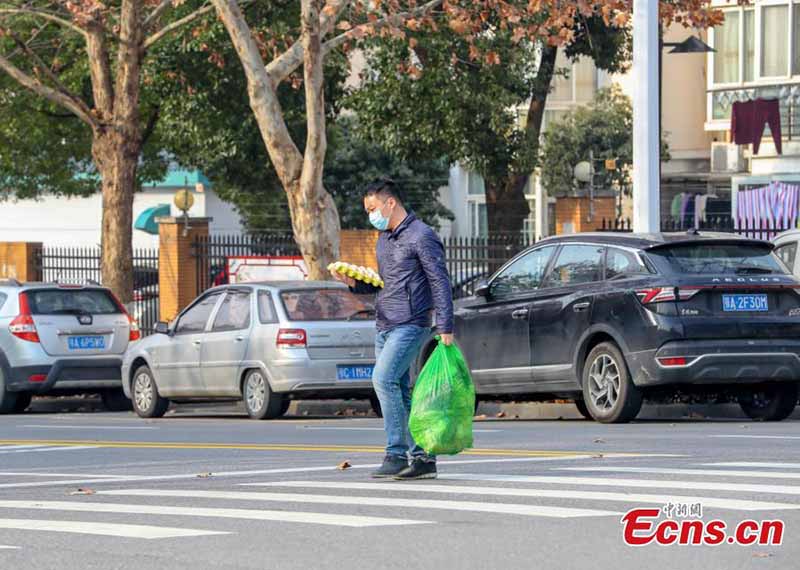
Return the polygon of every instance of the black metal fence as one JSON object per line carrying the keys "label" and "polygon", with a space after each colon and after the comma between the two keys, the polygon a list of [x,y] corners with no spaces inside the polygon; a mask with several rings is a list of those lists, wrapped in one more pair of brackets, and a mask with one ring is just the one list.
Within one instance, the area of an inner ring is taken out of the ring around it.
{"label": "black metal fence", "polygon": [[[204,237],[194,242],[193,250],[197,267],[198,292],[214,286],[229,282],[228,267],[229,257],[250,256],[299,256],[300,252],[291,234],[271,234],[225,236],[215,235]],[[533,243],[531,239],[520,235],[499,235],[480,238],[447,238],[443,240],[447,262],[456,298],[472,294],[475,286],[482,278],[486,277],[523,249]]]}
{"label": "black metal fence", "polygon": [[[684,224],[672,219],[662,219],[660,225],[663,232],[683,232],[695,229],[699,231],[712,232],[732,233],[745,237],[756,239],[770,240],[780,233],[794,228],[771,225],[765,222],[754,223],[741,227],[735,227],[734,220],[729,215],[707,219],[696,226]],[[617,219],[613,220],[603,219],[596,231],[607,232],[632,232],[632,221],[628,219]]]}
{"label": "black metal fence", "polygon": [[[63,283],[101,283],[101,253],[98,247],[51,247],[45,246],[38,253],[38,268],[43,281]],[[133,252],[134,280],[134,296],[129,310],[138,323],[144,335],[152,334],[159,317],[159,257],[157,249],[137,249]]]}

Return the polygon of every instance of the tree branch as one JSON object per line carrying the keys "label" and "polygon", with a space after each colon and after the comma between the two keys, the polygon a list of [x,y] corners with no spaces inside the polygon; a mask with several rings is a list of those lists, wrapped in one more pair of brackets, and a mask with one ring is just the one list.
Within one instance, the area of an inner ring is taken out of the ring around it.
{"label": "tree branch", "polygon": [[158,21],[158,20],[164,12],[172,6],[174,0],[162,0],[158,7],[151,12],[145,19],[143,23],[143,27],[145,30],[149,30],[150,25]]}
{"label": "tree branch", "polygon": [[154,44],[173,31],[197,19],[214,10],[214,5],[208,4],[203,7],[193,12],[188,15],[173,22],[165,26],[144,40],[143,47],[146,50]]}
{"label": "tree branch", "polygon": [[160,107],[157,106],[152,113],[148,119],[142,134],[142,147],[146,144],[154,132],[160,116]]}
{"label": "tree branch", "polygon": [[100,126],[97,121],[93,116],[79,101],[76,101],[67,95],[42,83],[37,79],[27,74],[18,68],[5,57],[0,55],[0,69],[6,72],[9,76],[28,89],[52,102],[61,106],[69,110],[91,128],[96,128]]}
{"label": "tree branch", "polygon": [[[303,62],[303,47],[301,39],[297,39],[289,49],[272,61],[266,66],[267,72],[274,85],[276,86],[290,76]],[[350,4],[350,0],[328,0],[320,18],[320,36],[323,38],[332,32],[339,17],[342,13]]]}
{"label": "tree branch", "polygon": [[0,8],[0,14],[24,14],[39,17],[69,28],[85,37],[87,32],[74,23],[51,13],[31,8]]}
{"label": "tree branch", "polygon": [[410,18],[417,16],[423,15],[442,4],[444,0],[432,0],[410,11],[394,14],[382,19],[362,24],[351,29],[327,41],[323,45],[323,55],[325,55],[334,49],[357,36],[366,30],[371,29],[376,30],[391,25],[398,25]]}
{"label": "tree branch", "polygon": [[84,112],[88,114],[91,112],[88,106],[82,101],[78,95],[73,93],[62,83],[58,77],[33,49],[15,33],[9,31],[8,34],[17,45],[20,50],[27,55],[33,61],[33,65],[48,77],[53,83],[57,90],[74,101],[77,105],[81,106]]}

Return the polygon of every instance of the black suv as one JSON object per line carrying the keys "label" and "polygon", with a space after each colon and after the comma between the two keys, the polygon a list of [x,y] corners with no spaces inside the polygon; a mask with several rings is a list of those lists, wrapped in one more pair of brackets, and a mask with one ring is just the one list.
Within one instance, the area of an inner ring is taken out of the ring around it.
{"label": "black suv", "polygon": [[[606,234],[569,235],[543,240],[515,257],[476,289],[475,295],[456,302],[455,334],[470,366],[478,395],[484,399],[574,399],[584,415],[606,423],[629,421],[636,417],[645,398],[675,397],[676,393],[737,400],[746,414],[756,420],[782,420],[791,414],[797,402],[800,373],[800,284],[773,252],[772,244],[728,234]],[[430,344],[423,353],[423,359],[431,352]]]}

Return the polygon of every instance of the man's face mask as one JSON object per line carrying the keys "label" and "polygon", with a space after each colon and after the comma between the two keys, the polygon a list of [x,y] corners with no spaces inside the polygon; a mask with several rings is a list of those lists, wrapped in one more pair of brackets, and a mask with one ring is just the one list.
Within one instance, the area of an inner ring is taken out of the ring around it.
{"label": "man's face mask", "polygon": [[377,208],[369,214],[369,218],[370,222],[377,230],[381,231],[385,231],[388,227],[389,221],[389,217],[383,215],[382,208]]}

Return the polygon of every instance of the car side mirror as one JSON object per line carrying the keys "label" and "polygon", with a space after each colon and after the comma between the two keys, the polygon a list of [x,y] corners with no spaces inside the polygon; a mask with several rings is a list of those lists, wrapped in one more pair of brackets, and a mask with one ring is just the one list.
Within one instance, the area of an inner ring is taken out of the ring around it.
{"label": "car side mirror", "polygon": [[482,297],[489,297],[490,291],[489,282],[485,279],[481,279],[477,284],[474,290],[474,295]]}
{"label": "car side mirror", "polygon": [[162,321],[158,321],[155,326],[154,331],[157,334],[162,334],[169,335],[170,331],[169,324]]}

